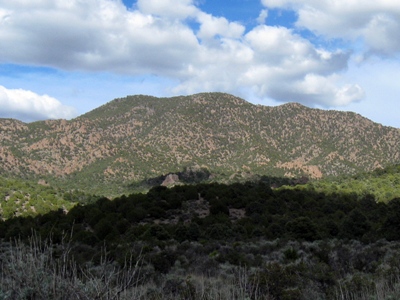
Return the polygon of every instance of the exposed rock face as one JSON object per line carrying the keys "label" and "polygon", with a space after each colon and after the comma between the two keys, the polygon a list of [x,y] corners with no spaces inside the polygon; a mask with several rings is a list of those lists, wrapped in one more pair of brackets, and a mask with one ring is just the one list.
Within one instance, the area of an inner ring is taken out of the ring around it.
{"label": "exposed rock face", "polygon": [[176,174],[168,174],[165,179],[162,183],[161,185],[164,186],[172,186],[179,182],[179,176]]}

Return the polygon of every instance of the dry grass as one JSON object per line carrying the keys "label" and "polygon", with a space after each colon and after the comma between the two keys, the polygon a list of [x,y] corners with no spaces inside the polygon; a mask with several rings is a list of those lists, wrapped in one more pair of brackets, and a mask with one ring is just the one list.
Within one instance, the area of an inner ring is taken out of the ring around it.
{"label": "dry grass", "polygon": [[[108,259],[107,251],[103,248],[101,257],[97,264],[89,263],[80,266],[74,261],[68,236],[59,245],[53,245],[50,240],[43,241],[34,233],[27,244],[19,240],[0,243],[0,299],[10,299],[14,300],[31,299],[39,300],[50,299],[85,299],[114,300],[143,299],[166,300],[179,299],[208,300],[226,299],[249,300],[263,299],[265,300],[282,299],[290,300],[315,299],[352,300],[379,300],[400,299],[400,275],[376,277],[365,277],[354,274],[338,279],[329,294],[321,293],[320,289],[305,278],[298,278],[297,273],[291,273],[296,283],[287,285],[278,296],[276,292],[277,284],[286,279],[281,276],[289,275],[288,270],[277,264],[272,264],[261,273],[253,268],[224,264],[220,264],[216,273],[202,276],[200,272],[188,272],[176,265],[174,271],[167,274],[157,274],[150,264],[146,264],[142,255],[129,255],[121,266]],[[291,266],[296,270],[294,261]]]}

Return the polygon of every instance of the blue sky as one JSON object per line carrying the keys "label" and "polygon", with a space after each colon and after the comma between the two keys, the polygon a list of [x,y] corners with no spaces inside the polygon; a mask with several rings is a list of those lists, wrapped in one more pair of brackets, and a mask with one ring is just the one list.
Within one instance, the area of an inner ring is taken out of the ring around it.
{"label": "blue sky", "polygon": [[0,0],[0,118],[16,118],[27,122],[52,118],[73,118],[114,99],[128,95],[145,94],[164,97],[214,91],[230,93],[257,104],[274,106],[289,102],[298,102],[310,107],[348,111],[353,111],[381,124],[400,128],[399,108],[400,76],[400,2],[384,0],[244,0],[85,0]]}

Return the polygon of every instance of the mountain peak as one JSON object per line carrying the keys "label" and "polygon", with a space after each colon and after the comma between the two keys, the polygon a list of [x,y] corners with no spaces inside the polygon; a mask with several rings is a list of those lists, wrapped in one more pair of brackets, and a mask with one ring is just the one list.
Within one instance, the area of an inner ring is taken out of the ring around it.
{"label": "mountain peak", "polygon": [[297,102],[289,102],[281,105],[280,106],[288,108],[293,108],[300,109],[309,108]]}

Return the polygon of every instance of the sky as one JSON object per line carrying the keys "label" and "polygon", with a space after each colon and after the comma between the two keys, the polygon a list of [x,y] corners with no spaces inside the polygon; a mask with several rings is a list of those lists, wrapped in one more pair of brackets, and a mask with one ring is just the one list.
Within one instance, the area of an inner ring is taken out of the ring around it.
{"label": "sky", "polygon": [[227,92],[255,104],[274,106],[290,102],[297,102],[309,107],[355,112],[384,125],[400,128],[400,1],[392,0],[129,0],[0,0],[0,118],[17,118],[27,123],[38,120],[77,117],[116,98],[140,94],[167,97],[205,92]]}

